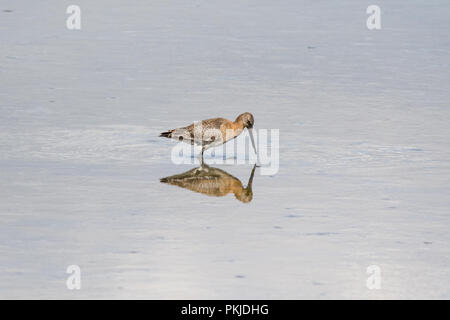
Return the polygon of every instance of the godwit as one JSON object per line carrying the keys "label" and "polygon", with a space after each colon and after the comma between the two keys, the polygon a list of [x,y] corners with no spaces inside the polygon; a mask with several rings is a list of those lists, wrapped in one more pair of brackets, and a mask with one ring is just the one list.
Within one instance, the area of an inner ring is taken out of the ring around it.
{"label": "godwit", "polygon": [[256,165],[252,169],[247,186],[244,188],[241,181],[235,177],[220,169],[208,166],[204,164],[201,167],[192,169],[183,173],[160,179],[161,183],[166,183],[184,188],[210,196],[214,196],[219,197],[224,196],[230,193],[234,193],[235,197],[240,201],[247,203],[251,201],[253,196],[252,187],[252,183]]}
{"label": "godwit", "polygon": [[257,154],[252,131],[254,123],[254,118],[251,113],[245,112],[237,117],[235,121],[233,122],[223,118],[217,118],[209,119],[180,128],[173,129],[166,132],[161,133],[159,137],[164,137],[192,144],[200,145],[202,148],[200,161],[203,163],[203,154],[205,150],[225,143],[241,134],[245,127],[249,131],[251,142],[256,155]]}

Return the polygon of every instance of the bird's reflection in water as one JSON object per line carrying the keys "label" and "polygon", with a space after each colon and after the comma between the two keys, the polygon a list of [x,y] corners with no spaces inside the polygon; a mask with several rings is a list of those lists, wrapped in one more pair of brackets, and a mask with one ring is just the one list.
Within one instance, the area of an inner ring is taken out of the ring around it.
{"label": "bird's reflection in water", "polygon": [[195,192],[202,193],[206,195],[219,197],[234,193],[235,197],[242,202],[247,203],[251,201],[253,196],[252,187],[252,183],[256,166],[254,166],[251,172],[247,187],[244,188],[240,180],[224,171],[220,169],[208,166],[204,164],[201,167],[195,168],[183,173],[159,179],[162,183],[166,183],[188,189]]}

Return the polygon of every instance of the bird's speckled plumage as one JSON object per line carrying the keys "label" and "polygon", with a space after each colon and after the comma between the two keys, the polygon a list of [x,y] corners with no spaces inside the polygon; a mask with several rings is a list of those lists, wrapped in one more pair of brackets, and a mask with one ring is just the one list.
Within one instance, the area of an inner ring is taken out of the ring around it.
{"label": "bird's speckled plumage", "polygon": [[234,122],[223,118],[214,118],[201,121],[192,124],[188,126],[169,130],[160,134],[161,137],[165,137],[179,141],[202,146],[202,152],[206,149],[220,145],[238,136],[246,128],[251,129],[254,124],[254,116],[250,113],[246,112],[238,116]]}

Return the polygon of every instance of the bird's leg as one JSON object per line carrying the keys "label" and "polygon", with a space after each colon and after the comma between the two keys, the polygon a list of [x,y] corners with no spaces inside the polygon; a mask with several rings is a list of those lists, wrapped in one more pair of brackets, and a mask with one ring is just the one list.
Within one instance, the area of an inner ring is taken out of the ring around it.
{"label": "bird's leg", "polygon": [[203,154],[205,149],[203,146],[200,154],[199,157],[200,164],[202,168],[204,164],[203,158]]}

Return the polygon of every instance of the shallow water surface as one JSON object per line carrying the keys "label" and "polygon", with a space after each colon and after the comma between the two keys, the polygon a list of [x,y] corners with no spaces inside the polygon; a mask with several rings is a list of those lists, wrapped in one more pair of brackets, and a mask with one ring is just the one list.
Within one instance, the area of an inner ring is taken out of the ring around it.
{"label": "shallow water surface", "polygon": [[[383,30],[367,31],[365,7],[355,0],[334,4],[315,1],[219,1],[131,2],[103,1],[78,1],[85,18],[81,31],[70,31],[65,28],[65,5],[56,1],[3,5],[0,22],[2,50],[0,56],[0,298],[151,298],[231,299],[360,298],[449,298],[450,264],[449,120],[450,82],[448,75],[450,45],[448,38],[450,8],[445,1],[381,1]],[[201,171],[198,164],[174,164],[171,160],[172,141],[157,137],[162,131],[212,117],[233,119],[245,110],[254,114],[256,129],[279,129],[279,171],[266,176],[249,161],[242,165],[216,165],[210,150],[205,155],[206,170]],[[70,265],[81,266],[82,290],[66,289],[66,269]],[[381,267],[381,290],[367,289],[367,266]],[[39,23],[32,17],[39,12]]]}

